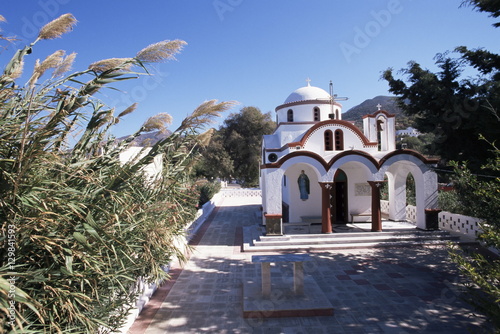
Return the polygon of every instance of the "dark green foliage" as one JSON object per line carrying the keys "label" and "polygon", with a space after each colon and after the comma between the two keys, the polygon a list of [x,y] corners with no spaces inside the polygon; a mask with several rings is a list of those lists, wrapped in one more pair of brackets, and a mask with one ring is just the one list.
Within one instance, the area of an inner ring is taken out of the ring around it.
{"label": "dark green foliage", "polygon": [[[500,178],[486,178],[475,175],[463,164],[453,163],[456,175],[455,184],[456,191],[455,206],[462,209],[461,213],[485,219],[481,225],[482,232],[479,236],[479,240],[489,247],[500,250]],[[495,327],[497,332],[500,332],[500,259],[496,257],[486,257],[480,254],[472,253],[464,253],[455,246],[450,252],[452,259],[456,262],[463,273],[469,277],[471,281],[465,285],[469,293],[468,300],[482,312],[487,315]],[[483,167],[489,170],[500,172],[500,152],[495,148],[494,150],[496,157]]]}
{"label": "dark green foliage", "polygon": [[[478,11],[489,13],[491,17],[496,18],[500,17],[500,2],[497,0],[466,0],[462,2],[462,5],[469,5],[475,7]],[[500,22],[497,22],[493,24],[493,26],[498,27],[500,27]]]}
{"label": "dark green foliage", "polygon": [[203,205],[211,200],[213,196],[219,192],[221,188],[221,183],[217,181],[212,181],[214,182],[204,182],[202,183],[197,185],[197,188],[200,195],[198,204],[198,208],[201,208]]}
{"label": "dark green foliage", "polygon": [[[398,96],[400,105],[406,114],[415,117],[415,126],[421,133],[434,133],[433,146],[429,148],[433,154],[441,155],[445,162],[458,161],[451,164],[456,174],[454,184],[456,191],[440,194],[440,205],[447,205],[452,212],[483,218],[482,229],[479,239],[486,245],[500,250],[500,164],[499,152],[497,147],[500,137],[500,56],[483,49],[470,50],[462,45],[454,50],[461,56],[452,59],[448,54],[438,54],[436,60],[439,70],[436,74],[422,68],[415,62],[410,62],[407,68],[402,70],[402,74],[406,76],[407,82],[394,78],[392,68],[385,71],[382,77],[389,82],[390,91]],[[470,294],[468,300],[482,312],[488,316],[498,333],[500,333],[500,260],[496,258],[487,258],[475,252],[469,254],[454,247],[450,251],[451,258],[469,280],[465,285]],[[500,14],[500,2],[496,0],[469,0],[462,2],[497,18]],[[461,78],[466,67],[474,69],[479,73],[475,78]],[[491,177],[481,177],[476,174],[483,174]]]}
{"label": "dark green foliage", "polygon": [[[391,69],[385,71],[383,76],[389,83],[390,91],[398,95],[399,99],[399,104],[406,114],[415,117],[415,126],[420,132],[434,134],[433,146],[429,148],[432,154],[439,155],[445,160],[469,161],[470,167],[477,171],[484,160],[491,157],[486,143],[478,140],[480,134],[490,141],[494,141],[500,139],[498,128],[500,120],[497,110],[500,100],[499,82],[491,78],[490,72],[498,73],[498,68],[491,66],[482,72],[483,76],[475,80],[469,79],[460,79],[464,66],[468,65],[476,67],[476,62],[471,61],[471,55],[465,56],[460,59],[453,59],[445,55],[438,55],[435,62],[441,70],[436,74],[422,68],[416,62],[410,62],[408,68],[401,71],[407,77],[409,85],[399,79],[395,79]],[[458,49],[464,54],[466,49]]]}
{"label": "dark green foliage", "polygon": [[262,114],[258,108],[252,107],[245,107],[240,110],[240,113],[229,115],[215,135],[208,151],[204,153],[204,157],[203,166],[200,170],[200,174],[209,177],[218,177],[226,179],[236,179],[242,186],[247,187],[257,186],[258,184],[262,136],[266,134],[271,134],[275,128],[275,123],[271,118],[270,113]]}
{"label": "dark green foliage", "polygon": [[203,157],[197,165],[195,171],[197,176],[206,178],[209,180],[214,180],[218,178],[226,179],[230,179],[233,174],[234,170],[233,162],[227,151],[225,149],[223,144],[224,144],[219,131],[215,131],[214,135],[213,135],[209,144],[202,151]]}

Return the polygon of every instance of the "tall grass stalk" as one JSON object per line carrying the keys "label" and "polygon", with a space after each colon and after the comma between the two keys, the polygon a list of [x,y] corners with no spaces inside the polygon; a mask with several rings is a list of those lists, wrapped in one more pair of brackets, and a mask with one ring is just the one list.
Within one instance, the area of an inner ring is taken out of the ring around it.
{"label": "tall grass stalk", "polygon": [[[185,224],[193,218],[198,199],[189,175],[191,168],[198,157],[199,133],[219,114],[232,106],[232,102],[206,101],[169,136],[159,141],[141,156],[124,164],[120,163],[119,155],[128,149],[134,139],[142,133],[166,126],[164,115],[154,119],[156,123],[148,122],[125,140],[118,142],[110,135],[110,131],[120,118],[134,110],[135,106],[118,116],[95,96],[101,88],[134,78],[147,70],[148,63],[172,59],[185,43],[181,41],[164,41],[143,50],[134,58],[119,58],[92,64],[88,69],[61,76],[72,65],[75,55],[66,60],[62,51],[57,53],[42,72],[32,74],[25,84],[18,83],[14,74],[39,41],[58,37],[72,29],[76,21],[71,14],[66,14],[42,28],[39,37],[28,46],[17,51],[0,76],[0,244],[0,332],[67,333],[109,333],[121,326],[136,297],[133,286],[138,277],[157,282],[169,277],[161,268],[176,256],[183,258],[175,240],[182,235]],[[163,159],[162,173],[150,179],[143,169],[157,157]],[[67,140],[78,131],[82,133],[71,146]],[[51,71],[55,71],[51,78],[41,81]],[[34,71],[41,71],[42,62]]]}

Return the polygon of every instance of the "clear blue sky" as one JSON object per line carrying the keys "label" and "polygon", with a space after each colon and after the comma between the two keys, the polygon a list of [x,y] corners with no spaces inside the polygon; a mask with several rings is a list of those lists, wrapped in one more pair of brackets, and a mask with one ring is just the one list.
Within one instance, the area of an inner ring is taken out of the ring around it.
{"label": "clear blue sky", "polygon": [[[4,0],[0,8],[0,13],[9,21],[1,26],[5,34],[18,35],[20,47],[34,40],[39,28],[49,21],[65,13],[72,13],[78,20],[75,30],[59,39],[38,43],[26,66],[30,72],[35,58],[43,59],[57,49],[78,53],[75,70],[85,69],[91,62],[112,57],[130,57],[149,44],[166,39],[181,39],[189,43],[175,61],[155,66],[156,78],[144,78],[115,86],[129,95],[117,95],[108,89],[97,96],[111,105],[116,105],[118,112],[133,102],[139,102],[138,110],[126,118],[114,132],[118,137],[133,132],[149,117],[160,112],[169,112],[174,118],[173,128],[199,104],[208,99],[235,100],[241,103],[231,112],[237,112],[244,106],[256,106],[263,112],[271,111],[274,118],[274,108],[283,102],[293,90],[306,85],[306,78],[310,77],[312,85],[328,90],[329,81],[333,81],[336,95],[349,97],[349,101],[343,101],[343,112],[365,100],[380,95],[389,95],[387,83],[380,79],[381,72],[389,67],[396,69],[404,68],[409,60],[414,60],[434,71],[434,55],[464,45],[471,48],[484,47],[493,52],[499,52],[498,45],[500,30],[492,27],[493,19],[468,7],[460,8],[461,0],[372,0],[346,1],[336,0],[148,0],[139,1],[121,0],[22,0],[18,1]],[[9,60],[15,47],[0,53],[2,67]]]}

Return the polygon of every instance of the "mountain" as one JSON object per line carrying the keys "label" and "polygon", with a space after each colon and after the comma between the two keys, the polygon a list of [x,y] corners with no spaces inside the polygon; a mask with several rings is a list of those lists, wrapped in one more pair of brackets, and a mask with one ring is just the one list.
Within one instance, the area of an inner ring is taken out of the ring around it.
{"label": "mountain", "polygon": [[[144,133],[140,135],[132,141],[132,146],[137,146],[146,147],[153,146],[154,144],[160,140],[165,138],[171,135],[171,132],[167,130],[168,131],[159,131],[147,133]],[[119,138],[116,140],[121,141],[126,139],[130,136],[124,136]]]}
{"label": "mountain", "polygon": [[362,117],[368,114],[372,114],[378,110],[377,105],[381,104],[381,109],[386,111],[391,114],[396,114],[396,130],[405,129],[408,127],[413,126],[411,117],[404,115],[402,111],[398,106],[396,102],[395,97],[389,96],[378,96],[366,100],[360,104],[351,108],[346,112],[342,114],[342,119],[349,121],[354,121],[355,125],[362,128]]}

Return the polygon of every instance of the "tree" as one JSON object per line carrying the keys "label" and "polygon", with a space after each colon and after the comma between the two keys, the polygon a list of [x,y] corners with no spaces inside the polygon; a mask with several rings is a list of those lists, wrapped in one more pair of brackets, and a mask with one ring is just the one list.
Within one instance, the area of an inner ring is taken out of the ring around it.
{"label": "tree", "polygon": [[[210,144],[211,148],[205,153],[205,170],[212,167],[217,176],[228,179],[233,178],[239,181],[244,187],[249,187],[258,185],[259,171],[259,165],[261,153],[261,143],[263,135],[272,133],[276,126],[269,113],[263,114],[257,107],[245,107],[240,110],[240,113],[234,113],[228,116],[213,138],[213,142]],[[211,172],[204,172],[207,175]]]}
{"label": "tree", "polygon": [[[474,7],[478,10],[482,12],[485,12],[490,13],[491,18],[492,17],[497,18],[500,16],[500,2],[496,1],[488,0],[466,0],[461,3],[465,6],[469,5]],[[493,26],[498,27],[500,27],[500,22],[497,22],[493,24]]]}
{"label": "tree", "polygon": [[[57,38],[71,29],[77,20],[70,14],[65,14],[43,27],[33,43],[17,51],[0,76],[0,211],[0,332],[65,333],[109,333],[119,328],[135,301],[136,293],[133,287],[138,276],[150,282],[158,282],[169,277],[162,268],[176,255],[182,259],[183,254],[176,241],[183,233],[184,227],[194,216],[198,200],[190,178],[192,166],[198,158],[196,151],[204,136],[199,134],[210,121],[233,105],[229,102],[206,101],[185,119],[180,127],[129,162],[122,164],[118,158],[141,133],[164,129],[173,119],[164,113],[151,117],[132,135],[119,143],[110,134],[110,129],[123,117],[134,110],[134,105],[115,116],[114,109],[106,106],[95,96],[103,87],[147,73],[147,64],[171,60],[182,48],[185,42],[178,40],[155,43],[138,52],[134,57],[108,59],[92,63],[87,70],[66,74],[76,54],[66,56],[64,51],[57,51],[36,65],[26,84],[18,84],[25,57],[37,53],[36,44],[43,40]],[[161,157],[164,169],[152,179],[144,171],[144,167]],[[76,132],[81,132],[74,145],[69,145],[67,139]],[[46,81],[39,80],[51,74]]]}
{"label": "tree", "polygon": [[[453,163],[455,174],[455,182],[457,206],[462,208],[464,214],[482,218],[483,222],[480,225],[482,232],[478,237],[486,245],[500,251],[500,196],[500,178],[485,178],[474,174],[467,168],[466,164]],[[489,317],[497,332],[500,332],[500,259],[496,257],[489,257],[473,252],[465,252],[455,246],[450,251],[451,258],[459,265],[459,270],[471,280],[465,284],[468,293],[467,298],[470,303]],[[493,144],[495,158],[490,160],[483,168],[500,172],[500,151]]]}
{"label": "tree", "polygon": [[[468,51],[462,48],[456,49],[464,55],[459,59],[453,59],[444,54],[438,55],[436,63],[441,70],[436,74],[424,69],[418,63],[410,62],[408,68],[401,71],[408,77],[409,86],[401,80],[393,78],[393,69],[387,69],[382,76],[389,82],[390,91],[398,96],[399,104],[406,114],[415,116],[415,126],[421,133],[434,133],[434,140],[429,152],[441,156],[445,162],[450,160],[469,161],[471,169],[477,170],[486,159],[491,157],[487,143],[478,140],[480,133],[491,142],[500,139],[498,128],[500,121],[498,110],[500,103],[500,81],[495,79],[500,67],[486,69],[477,67],[470,56],[466,56]],[[466,64],[473,66],[480,70],[481,76],[475,80],[469,79],[459,79]],[[496,74],[491,75],[489,70]]]}
{"label": "tree", "polygon": [[211,139],[210,143],[202,149],[202,153],[203,157],[197,165],[195,169],[195,175],[198,177],[205,177],[211,181],[215,180],[216,178],[229,179],[234,171],[233,161],[224,147],[224,143],[218,131],[213,131],[215,132]]}
{"label": "tree", "polygon": [[[412,62],[401,72],[408,77],[408,86],[403,80],[394,78],[392,69],[385,70],[383,77],[389,84],[391,92],[399,95],[399,102],[405,113],[416,116],[416,127],[422,132],[432,132],[435,136],[432,152],[441,155],[446,161],[457,160],[450,163],[455,173],[456,202],[453,206],[462,208],[464,214],[475,216],[484,219],[481,227],[483,231],[479,237],[486,245],[500,250],[500,199],[498,195],[500,191],[500,154],[495,144],[500,138],[499,126],[500,122],[500,56],[483,49],[470,50],[464,46],[455,48],[460,58],[452,58],[445,54],[439,54],[435,60],[440,70],[436,74],[422,68],[419,64]],[[450,249],[451,259],[458,265],[461,272],[469,278],[465,285],[469,294],[468,300],[487,316],[500,334],[500,261],[496,258],[488,258],[475,251],[468,253],[455,246]],[[462,5],[472,5],[478,10],[488,12],[494,17],[500,16],[500,2],[495,0],[465,0]],[[478,71],[478,76],[474,79],[460,79],[466,65]],[[482,178],[475,174],[479,172],[483,174]]]}

